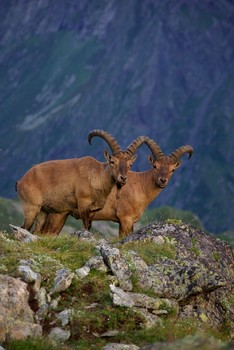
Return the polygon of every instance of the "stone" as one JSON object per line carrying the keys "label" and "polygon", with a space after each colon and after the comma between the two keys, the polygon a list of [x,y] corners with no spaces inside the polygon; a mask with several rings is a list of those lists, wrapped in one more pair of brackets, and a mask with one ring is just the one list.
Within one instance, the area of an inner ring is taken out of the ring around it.
{"label": "stone", "polygon": [[144,264],[143,259],[138,257],[137,253],[129,255],[129,263],[134,269],[134,278],[137,285],[145,290],[151,290],[161,299],[170,300],[171,305],[181,317],[195,317],[214,326],[220,326],[224,324],[226,319],[230,319],[231,325],[234,324],[234,310],[230,297],[234,291],[234,250],[228,243],[206,233],[190,225],[182,224],[171,224],[153,223],[128,236],[120,242],[124,245],[129,242],[136,242],[139,244],[149,241],[153,245],[159,245],[163,251],[163,242],[173,244],[174,254],[174,258],[159,255],[151,265]]}
{"label": "stone", "polygon": [[62,326],[67,326],[70,321],[74,312],[74,310],[70,309],[66,309],[62,311],[56,315],[56,318],[60,321]]}
{"label": "stone", "polygon": [[113,337],[119,334],[120,332],[117,330],[111,330],[109,331],[108,331],[100,335],[100,337],[104,338]]}
{"label": "stone", "polygon": [[91,242],[96,243],[97,241],[91,232],[87,230],[83,229],[84,230],[79,230],[72,234],[72,235],[77,237],[79,240],[86,241],[90,243]]}
{"label": "stone", "polygon": [[11,227],[11,228],[15,237],[15,238],[24,243],[27,243],[36,241],[42,238],[38,236],[30,233],[30,232],[25,229],[19,227],[11,224],[8,225]]}
{"label": "stone", "polygon": [[88,276],[89,272],[90,272],[90,268],[87,266],[83,266],[85,267],[80,268],[75,271],[78,277],[81,279],[86,278],[84,277]]}
{"label": "stone", "polygon": [[133,286],[130,278],[132,273],[131,272],[127,262],[126,261],[120,253],[119,249],[114,247],[114,248],[107,245],[105,245],[100,248],[100,251],[106,265],[107,265],[114,275],[118,280],[120,286],[123,290],[128,291],[132,290]]}
{"label": "stone", "polygon": [[61,296],[60,295],[55,299],[51,300],[50,305],[50,309],[52,310],[56,310],[58,307],[59,301],[61,300]]}
{"label": "stone", "polygon": [[0,275],[0,308],[1,312],[0,317],[0,342],[4,342],[6,340],[23,339],[29,336],[32,337],[40,336],[42,333],[42,327],[38,324],[36,324],[34,318],[34,314],[30,307],[28,303],[29,297],[29,293],[27,289],[27,284],[22,281],[9,276],[4,275]]}
{"label": "stone", "polygon": [[112,284],[111,286],[110,284],[110,294],[112,299],[113,305],[118,306],[132,307],[134,306],[134,302],[132,300],[129,296],[128,293],[124,292],[121,288],[119,288]]}
{"label": "stone", "polygon": [[54,285],[49,293],[49,295],[54,295],[52,294],[62,292],[68,289],[72,282],[73,276],[74,278],[74,273],[67,269],[61,269],[56,272],[55,282]]}
{"label": "stone", "polygon": [[146,309],[144,308],[140,308],[134,307],[133,310],[134,311],[141,316],[144,320],[143,328],[149,329],[153,327],[159,322],[161,322],[160,318],[156,315],[151,313]]}
{"label": "stone", "polygon": [[104,262],[103,257],[101,256],[95,256],[93,257],[86,262],[85,266],[90,267],[88,268],[93,269],[103,272],[107,272],[108,270],[108,269],[105,263]]}
{"label": "stone", "polygon": [[38,289],[40,288],[41,280],[41,275],[33,271],[30,266],[20,265],[18,268],[18,272],[20,277],[23,281],[27,283],[32,283],[33,281],[36,286],[36,289]]}
{"label": "stone", "polygon": [[36,315],[39,321],[40,321],[44,320],[47,315],[49,310],[49,306],[48,302],[49,302],[47,293],[45,289],[46,288],[40,288],[37,292],[35,296],[36,300],[37,300],[39,309],[37,310]]}
{"label": "stone", "polygon": [[118,306],[134,307],[138,307],[142,309],[149,309],[155,314],[167,314],[167,311],[161,308],[165,307],[170,308],[172,309],[172,305],[169,300],[165,299],[156,298],[150,297],[145,294],[141,293],[126,292],[112,284],[110,286],[111,297],[113,301],[113,305]]}
{"label": "stone", "polygon": [[63,329],[59,327],[55,327],[54,329],[53,327],[49,334],[49,338],[55,342],[62,343],[69,339],[71,335],[70,331],[64,330]]}

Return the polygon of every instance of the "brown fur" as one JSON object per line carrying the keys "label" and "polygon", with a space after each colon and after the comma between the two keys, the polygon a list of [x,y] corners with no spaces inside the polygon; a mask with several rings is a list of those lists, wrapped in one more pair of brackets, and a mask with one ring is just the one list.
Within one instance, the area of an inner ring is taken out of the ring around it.
{"label": "brown fur", "polygon": [[[102,220],[118,222],[119,224],[119,236],[122,237],[127,235],[133,232],[133,224],[138,221],[147,206],[159,195],[163,188],[167,185],[170,178],[175,169],[180,165],[181,161],[173,162],[170,158],[165,156],[158,161],[149,156],[149,160],[154,169],[143,172],[129,172],[127,184],[118,191],[116,186],[113,187],[109,195],[103,208],[93,214],[92,220]],[[58,234],[64,225],[69,214],[79,219],[80,217],[78,211],[74,210],[73,212],[60,214],[52,214],[48,215],[44,228],[41,232],[45,233]],[[38,222],[37,230],[41,231],[41,223]]]}
{"label": "brown fur", "polygon": [[34,166],[18,181],[16,187],[23,206],[24,214],[24,222],[22,227],[28,230],[31,229],[37,217],[41,215],[45,221],[48,213],[66,213],[76,211],[78,216],[82,219],[85,229],[91,228],[91,219],[92,213],[103,208],[107,197],[116,182],[120,186],[125,185],[127,178],[127,173],[136,157],[136,156],[129,155],[122,151],[115,155],[111,156],[105,151],[105,156],[108,163],[102,163],[89,156],[81,158],[49,161]]}

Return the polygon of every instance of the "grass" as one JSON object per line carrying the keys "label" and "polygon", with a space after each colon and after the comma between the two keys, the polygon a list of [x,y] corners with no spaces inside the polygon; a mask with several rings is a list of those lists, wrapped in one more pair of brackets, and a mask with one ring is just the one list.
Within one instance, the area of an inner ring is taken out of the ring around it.
{"label": "grass", "polygon": [[[70,322],[71,337],[65,345],[55,346],[46,336],[54,326],[60,326],[60,322],[55,320],[55,311],[51,310],[48,314],[43,324],[44,333],[43,338],[22,340],[8,342],[7,349],[14,350],[28,349],[39,350],[50,350],[64,349],[71,350],[102,349],[108,341],[128,344],[132,343],[141,346],[158,341],[173,341],[189,335],[201,334],[210,335],[222,340],[228,340],[227,326],[222,329],[215,329],[198,319],[180,319],[172,309],[168,311],[168,315],[160,316],[160,321],[152,329],[145,329],[143,317],[130,308],[112,306],[110,295],[109,285],[111,276],[103,272],[92,270],[84,280],[74,277],[71,285],[68,289],[60,294],[60,299],[56,313],[69,309],[73,309],[73,316]],[[17,277],[17,267],[21,259],[30,259],[34,271],[42,275],[42,285],[49,291],[53,283],[56,271],[62,267],[68,268],[74,272],[78,268],[82,267],[91,256],[98,254],[93,243],[83,242],[72,236],[64,235],[53,237],[46,237],[36,242],[24,244],[14,240],[6,233],[0,233],[0,272]],[[121,245],[120,250],[124,256],[130,259],[129,251],[134,250],[148,265],[160,257],[174,258],[175,251],[173,243],[166,242],[159,245],[151,242],[132,243]],[[100,337],[103,333],[114,330],[118,332],[110,339]],[[133,272],[134,292],[142,292],[153,297],[150,291],[143,291],[134,284],[134,270]],[[234,299],[231,295],[228,300],[223,300],[223,307],[234,303]],[[59,296],[54,294],[53,298]]]}
{"label": "grass", "polygon": [[[59,345],[55,345],[50,341],[47,339],[38,338],[36,339],[16,340],[12,341],[8,346],[7,349],[10,350],[61,350],[61,346]],[[65,347],[62,349],[66,349]]]}
{"label": "grass", "polygon": [[175,257],[175,253],[176,253],[174,245],[172,243],[166,242],[162,244],[157,244],[150,241],[145,241],[147,242],[132,242],[126,243],[121,247],[120,247],[123,254],[127,255],[127,251],[131,250],[135,251],[139,257],[145,261],[147,265],[151,265],[151,264],[155,263],[156,260],[161,257],[166,257],[170,259],[174,259]]}
{"label": "grass", "polygon": [[199,250],[197,246],[197,242],[196,238],[192,237],[191,241],[192,245],[192,248],[190,249],[196,256],[200,256],[201,252]]}

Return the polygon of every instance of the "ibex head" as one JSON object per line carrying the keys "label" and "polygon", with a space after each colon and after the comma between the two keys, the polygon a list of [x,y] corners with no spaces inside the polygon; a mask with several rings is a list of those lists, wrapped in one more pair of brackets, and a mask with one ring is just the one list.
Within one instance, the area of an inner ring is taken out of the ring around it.
{"label": "ibex head", "polygon": [[148,158],[150,163],[155,170],[154,176],[155,176],[155,185],[161,188],[165,188],[170,178],[175,170],[182,164],[180,159],[184,154],[189,153],[189,159],[193,153],[193,149],[190,145],[182,146],[177,149],[169,156],[164,155],[157,143],[153,139],[146,138],[145,142],[150,149],[154,157],[150,155]]}
{"label": "ibex head", "polygon": [[88,136],[88,140],[91,145],[91,140],[93,136],[98,136],[104,139],[108,144],[112,152],[111,156],[105,149],[104,155],[110,168],[111,174],[119,188],[126,184],[127,180],[127,174],[137,156],[133,154],[137,149],[145,140],[144,136],[139,137],[130,144],[124,152],[115,139],[108,133],[102,130],[95,130],[90,132]]}

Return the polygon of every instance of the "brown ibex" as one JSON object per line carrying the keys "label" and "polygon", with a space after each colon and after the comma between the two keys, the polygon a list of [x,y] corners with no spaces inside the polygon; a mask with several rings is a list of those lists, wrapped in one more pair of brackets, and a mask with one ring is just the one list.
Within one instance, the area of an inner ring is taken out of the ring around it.
{"label": "brown ibex", "polygon": [[[187,153],[189,153],[189,159],[193,152],[193,148],[188,145],[179,147],[169,156],[165,156],[155,141],[146,137],[144,142],[148,145],[154,157],[149,156],[149,161],[153,168],[150,170],[142,172],[135,172],[129,171],[127,184],[118,193],[116,185],[113,187],[102,210],[94,213],[93,220],[103,220],[117,222],[119,223],[119,236],[122,237],[133,232],[133,226],[139,219],[148,205],[154,200],[167,185],[170,178],[175,170],[180,166],[181,162],[180,158]],[[52,214],[49,215],[46,223],[44,233],[49,232],[54,234],[58,234],[64,225],[68,215],[68,213],[64,215],[60,214],[56,215]],[[76,211],[69,213],[78,219],[80,218]]]}
{"label": "brown ibex", "polygon": [[130,144],[125,151],[122,151],[116,140],[109,134],[102,130],[94,130],[88,136],[89,144],[94,136],[102,137],[108,144],[112,152],[110,156],[105,149],[104,153],[107,163],[102,163],[89,156],[81,158],[48,161],[34,166],[17,182],[16,189],[22,202],[24,214],[24,219],[23,228],[30,230],[35,222],[38,215],[45,223],[48,213],[67,213],[75,210],[83,222],[85,228],[90,230],[93,213],[103,208],[107,197],[115,183],[117,188],[119,188],[126,184],[128,171],[136,158],[133,154],[144,141],[146,137],[140,136]]}

